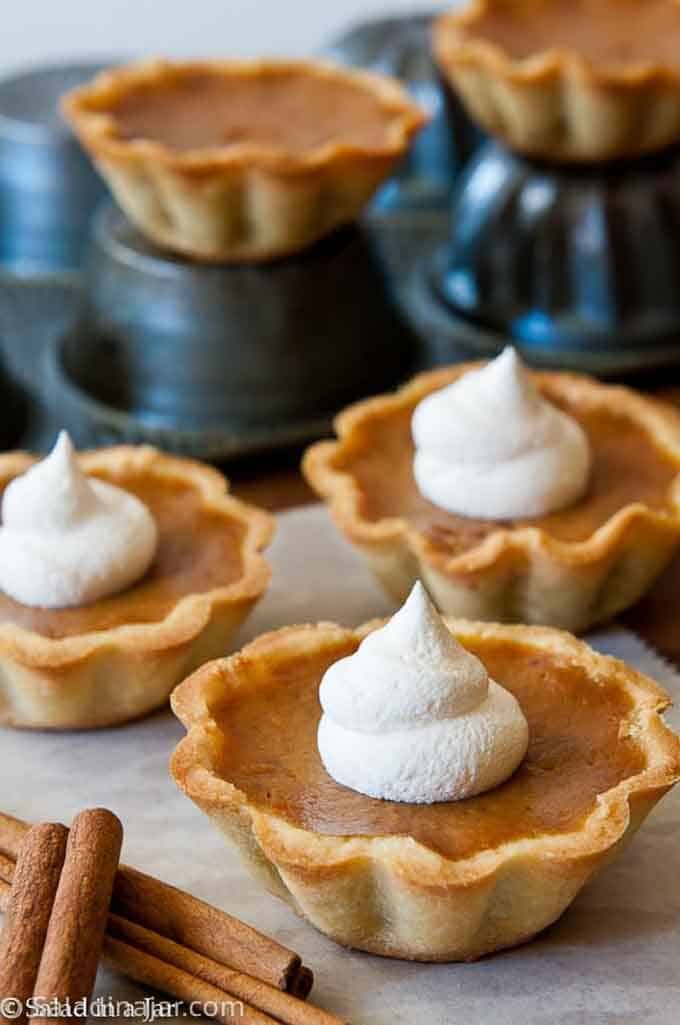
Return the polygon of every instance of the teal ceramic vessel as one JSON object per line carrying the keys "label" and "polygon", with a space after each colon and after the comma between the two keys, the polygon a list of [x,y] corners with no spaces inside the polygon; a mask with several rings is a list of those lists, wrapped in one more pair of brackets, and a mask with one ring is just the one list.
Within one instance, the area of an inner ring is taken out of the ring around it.
{"label": "teal ceramic vessel", "polygon": [[428,269],[433,303],[450,312],[453,323],[465,322],[468,341],[478,332],[480,352],[487,349],[489,336],[496,334],[501,345],[508,337],[544,363],[549,354],[573,365],[613,372],[677,361],[680,356],[680,152],[674,151],[634,161],[597,166],[563,167],[529,161],[490,141],[475,152],[457,183],[451,203],[449,238]]}
{"label": "teal ceramic vessel", "polygon": [[64,93],[94,76],[102,65],[86,63],[31,70],[0,80],[0,270],[23,275],[48,274],[79,270],[87,243],[92,214],[106,193],[105,186],[59,114],[59,99]]}
{"label": "teal ceramic vessel", "polygon": [[143,239],[116,207],[109,205],[97,214],[86,272],[82,308],[76,324],[55,349],[56,373],[71,397],[83,395],[83,414],[91,415],[94,403],[137,422],[138,429],[192,434],[209,436],[212,452],[223,438],[228,449],[236,438],[282,432],[301,441],[327,427],[333,414],[352,400],[395,385],[413,370],[416,340],[393,306],[382,266],[367,235],[358,225],[343,228],[300,255],[265,265],[201,265],[164,254]]}
{"label": "teal ceramic vessel", "polygon": [[387,212],[400,209],[429,210],[446,204],[455,177],[457,156],[447,119],[444,94],[431,54],[430,35],[434,11],[416,15],[380,18],[359,23],[331,43],[326,52],[333,58],[348,64],[384,73],[399,78],[430,117],[430,122],[418,135],[407,156],[395,175],[378,193],[373,203],[373,208]]}

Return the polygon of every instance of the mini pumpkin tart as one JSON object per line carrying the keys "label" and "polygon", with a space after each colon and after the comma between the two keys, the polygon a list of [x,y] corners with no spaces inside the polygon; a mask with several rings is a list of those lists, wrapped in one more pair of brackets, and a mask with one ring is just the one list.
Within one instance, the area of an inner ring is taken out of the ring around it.
{"label": "mini pumpkin tart", "polygon": [[263,261],[302,250],[340,225],[352,221],[401,156],[426,118],[395,80],[369,73],[347,70],[319,61],[257,61],[149,62],[108,71],[66,97],[62,108],[127,214],[146,236],[163,247],[205,261]]}
{"label": "mini pumpkin tart", "polygon": [[435,23],[434,47],[438,63],[473,118],[515,150],[538,157],[566,161],[597,161],[636,156],[680,142],[680,4],[675,0],[474,0],[463,10],[445,14]]}
{"label": "mini pumpkin tart", "polygon": [[267,514],[228,495],[226,480],[216,471],[199,463],[166,455],[149,447],[122,446],[75,455],[66,436],[62,436],[52,455],[40,463],[30,454],[18,452],[0,455],[0,490],[3,496],[3,524],[0,535],[2,589],[0,593],[0,724],[22,727],[55,729],[104,727],[125,722],[163,705],[177,682],[198,665],[225,652],[230,637],[269,584],[270,572],[260,553],[272,536],[273,522]]}
{"label": "mini pumpkin tart", "polygon": [[[320,442],[307,450],[302,467],[309,482],[327,502],[337,527],[365,558],[390,595],[402,601],[417,578],[422,578],[443,612],[478,619],[538,623],[578,632],[619,612],[639,599],[671,558],[680,541],[680,417],[675,409],[623,387],[605,385],[585,377],[559,372],[528,372],[508,351],[481,371],[481,364],[465,364],[421,374],[395,394],[377,397],[348,408],[336,418],[337,441]],[[427,447],[419,455],[414,444],[415,410],[422,408],[420,434]],[[533,504],[556,498],[557,506]],[[451,390],[466,384],[465,395]],[[522,514],[520,500],[529,500]]]}
{"label": "mini pumpkin tart", "polygon": [[[375,622],[353,631],[329,623],[290,627],[263,636],[232,657],[202,667],[175,691],[171,704],[189,733],[174,752],[171,767],[176,782],[239,850],[248,867],[271,890],[323,932],[342,944],[384,955],[419,960],[468,960],[525,941],[557,919],[597,870],[612,858],[657,802],[680,777],[680,742],[659,717],[670,700],[652,681],[615,660],[597,654],[568,634],[545,628],[446,621],[458,641],[458,679],[453,685],[438,656],[447,645],[430,632],[420,648],[408,630],[401,646],[389,632],[406,607],[381,631]],[[336,726],[337,752],[323,725],[330,712],[351,717],[346,690],[386,732],[375,735],[361,720],[358,732]],[[484,756],[494,742],[504,766],[499,786],[488,775],[482,794],[470,788],[470,752]],[[438,765],[445,785],[457,771],[465,800],[439,800],[430,788]],[[366,790],[336,782],[324,766],[332,764],[352,780],[365,778]],[[365,794],[389,778],[399,799],[383,800]],[[394,721],[412,715],[405,742],[403,720],[395,734]],[[438,660],[422,666],[417,657],[430,659],[435,649]],[[376,661],[381,635],[385,664]],[[508,762],[508,738],[514,736],[514,749]],[[332,700],[327,684],[338,685]],[[425,786],[415,798],[411,786]],[[436,803],[403,803],[410,798]],[[411,670],[413,688],[404,686]],[[473,693],[481,686],[481,704]],[[375,689],[376,675],[385,686]]]}

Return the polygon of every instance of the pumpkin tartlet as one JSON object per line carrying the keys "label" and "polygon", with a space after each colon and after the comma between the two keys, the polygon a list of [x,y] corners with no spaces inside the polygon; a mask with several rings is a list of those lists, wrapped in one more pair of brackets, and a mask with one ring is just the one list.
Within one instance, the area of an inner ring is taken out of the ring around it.
{"label": "pumpkin tartlet", "polygon": [[[140,498],[152,514],[159,530],[156,557],[144,578],[123,591],[81,607],[53,609],[23,605],[0,591],[0,723],[13,726],[52,729],[104,727],[130,721],[164,704],[175,685],[193,668],[225,652],[228,641],[270,582],[270,570],[260,553],[273,534],[273,520],[264,512],[227,495],[227,483],[220,473],[196,462],[165,455],[149,447],[123,446],[86,453],[78,458],[87,474],[120,487]],[[37,461],[23,452],[0,455],[0,491]]]}
{"label": "pumpkin tartlet", "polygon": [[516,696],[529,723],[529,752],[510,780],[479,796],[448,803],[416,805],[371,799],[332,781],[322,766],[316,741],[320,713],[318,687],[328,665],[353,653],[377,622],[352,631],[330,624],[289,627],[263,636],[233,656],[204,666],[175,691],[171,704],[189,733],[174,752],[171,769],[178,785],[237,847],[247,865],[266,886],[327,935],[345,945],[388,956],[424,960],[469,960],[527,940],[559,917],[594,873],[606,864],[680,775],[680,740],[664,724],[659,714],[670,702],[654,682],[613,659],[600,655],[567,634],[544,628],[482,624],[452,620],[447,624],[462,644],[481,659],[492,677]]}
{"label": "pumpkin tartlet", "polygon": [[680,4],[675,0],[474,0],[465,9],[440,16],[434,28],[434,49],[440,67],[471,115],[489,133],[504,140],[512,149],[540,158],[561,161],[598,161],[637,156],[680,142]]}
{"label": "pumpkin tartlet", "polygon": [[148,62],[108,71],[65,97],[63,110],[125,211],[142,232],[162,247],[205,261],[264,261],[302,250],[341,225],[352,221],[409,146],[411,138],[425,122],[425,116],[394,79],[313,60],[280,62],[252,61]]}
{"label": "pumpkin tartlet", "polygon": [[388,592],[402,602],[418,577],[423,580],[442,612],[477,619],[537,623],[578,632],[607,619],[637,601],[669,561],[680,543],[680,417],[675,409],[622,387],[608,386],[582,376],[556,372],[531,373],[542,395],[580,422],[590,441],[593,465],[588,489],[581,501],[543,518],[511,521],[480,520],[451,514],[424,499],[414,482],[411,417],[417,404],[427,395],[446,386],[480,364],[465,364],[421,374],[395,394],[376,397],[350,407],[335,420],[338,440],[316,444],[306,452],[302,469],[311,485],[327,502],[336,526],[363,555]]}

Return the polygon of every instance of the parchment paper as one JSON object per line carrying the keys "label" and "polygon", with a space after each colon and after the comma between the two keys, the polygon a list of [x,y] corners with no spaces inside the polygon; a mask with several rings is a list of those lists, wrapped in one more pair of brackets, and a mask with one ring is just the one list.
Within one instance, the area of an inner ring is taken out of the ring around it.
{"label": "parchment paper", "polygon": [[[679,1025],[680,1009],[680,789],[666,797],[622,856],[595,880],[556,925],[530,944],[471,965],[407,964],[343,950],[300,920],[282,902],[262,891],[248,876],[207,819],[176,790],[166,771],[169,754],[184,732],[167,710],[132,726],[92,733],[51,735],[0,730],[0,807],[27,820],[69,820],[81,807],[99,805],[110,807],[122,818],[126,829],[124,860],[228,910],[300,952],[317,973],[313,1000],[358,1025],[392,1025],[397,1021],[435,1025],[640,1025]],[[323,509],[314,507],[282,515],[271,555],[275,571],[272,588],[242,632],[238,643],[285,623],[332,619],[352,625],[392,610],[354,553],[337,537]],[[678,676],[622,630],[599,632],[597,646],[625,656],[653,675],[680,700]],[[108,998],[136,1000],[147,992],[102,970],[97,993]]]}

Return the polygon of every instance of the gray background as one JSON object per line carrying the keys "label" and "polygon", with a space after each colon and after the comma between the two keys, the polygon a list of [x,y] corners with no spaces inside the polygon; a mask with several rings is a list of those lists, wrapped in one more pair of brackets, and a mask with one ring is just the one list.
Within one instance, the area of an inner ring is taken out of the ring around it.
{"label": "gray background", "polygon": [[85,0],[0,0],[0,74],[20,66],[67,57],[152,54],[177,56],[211,54],[247,55],[258,54],[300,54],[318,47],[353,21],[380,14],[430,9],[436,6],[436,0],[265,0],[159,0],[108,0],[103,4]]}

